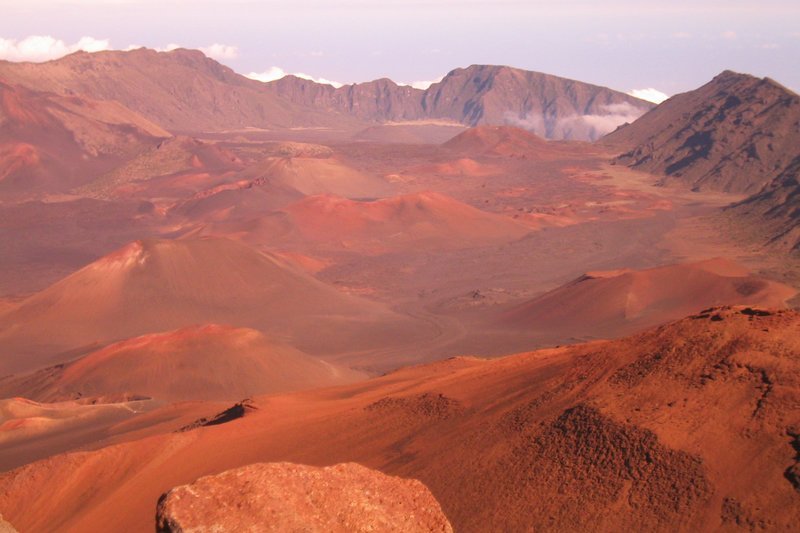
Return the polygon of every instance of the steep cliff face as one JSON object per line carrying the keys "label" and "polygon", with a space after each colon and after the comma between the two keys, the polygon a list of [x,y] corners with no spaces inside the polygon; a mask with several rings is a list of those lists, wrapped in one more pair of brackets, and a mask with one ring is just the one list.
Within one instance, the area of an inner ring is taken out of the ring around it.
{"label": "steep cliff face", "polygon": [[425,93],[422,106],[431,117],[449,118],[470,126],[485,124],[518,126],[550,139],[594,140],[625,122],[632,121],[654,106],[649,103],[610,89],[550,75],[502,66],[474,65],[467,68],[453,70],[439,83],[432,85]]}
{"label": "steep cliff face", "polygon": [[117,101],[173,132],[199,132],[227,130],[251,127],[272,129],[313,127],[352,134],[376,123],[407,121],[437,120],[470,126],[485,124],[521,126],[549,139],[593,140],[625,122],[629,122],[651,108],[652,104],[613,90],[559,77],[502,66],[475,65],[454,71],[425,91],[397,84],[386,78],[336,88],[290,75],[266,84],[242,76],[197,51],[182,49],[160,53],[146,48],[126,52],[76,53],[55,61],[40,64],[0,62],[0,79],[38,90],[52,91],[58,94],[81,94],[97,99]]}
{"label": "steep cliff face", "polygon": [[438,119],[470,126],[485,125],[513,125],[527,129],[545,138],[560,139],[594,140],[626,121],[631,121],[653,107],[650,103],[610,89],[550,75],[502,66],[475,65],[453,70],[439,82],[424,91],[405,86],[400,86],[387,79],[335,88],[291,76],[269,83],[271,90],[295,103],[322,109],[346,113],[367,121],[388,121]]}
{"label": "steep cliff face", "polygon": [[389,79],[385,78],[363,83],[347,85],[338,88],[289,75],[266,85],[269,90],[293,103],[321,110],[344,113],[369,122],[416,120],[424,118],[425,114],[421,104],[424,91],[407,86],[401,86]]}
{"label": "steep cliff face", "polygon": [[57,60],[44,63],[22,63],[0,62],[0,79],[38,90],[52,91],[58,94],[77,94],[101,100],[115,100],[173,132],[215,131],[249,127],[270,128],[286,128],[299,126],[340,127],[349,125],[347,117],[335,116],[293,103],[267,90],[262,83],[244,77],[195,50],[179,49],[169,52],[158,52],[143,48],[126,52],[116,51],[93,53],[78,52]]}
{"label": "steep cliff face", "polygon": [[626,150],[618,159],[620,163],[649,172],[664,175],[663,183],[681,183],[696,189],[718,190],[737,193],[755,193],[787,169],[800,153],[800,97],[769,78],[760,79],[748,75],[725,71],[700,88],[671,98],[633,123],[623,127],[605,137],[604,142]]}

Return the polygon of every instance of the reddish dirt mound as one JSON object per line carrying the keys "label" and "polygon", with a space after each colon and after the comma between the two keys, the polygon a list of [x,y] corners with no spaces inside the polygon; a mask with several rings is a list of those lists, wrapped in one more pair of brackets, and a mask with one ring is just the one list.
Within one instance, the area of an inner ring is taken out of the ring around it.
{"label": "reddish dirt mound", "polygon": [[478,126],[470,129],[456,136],[442,145],[446,149],[465,155],[466,157],[485,156],[532,158],[547,152],[549,147],[547,141],[530,132],[519,128],[508,126]]}
{"label": "reddish dirt mound", "polygon": [[310,157],[288,157],[284,158],[270,158],[258,166],[262,176],[269,178],[273,184],[298,190],[305,195],[331,194],[351,198],[376,197],[384,196],[390,191],[390,187],[383,180],[363,173],[349,166],[335,157],[324,158]]}
{"label": "reddish dirt mound", "polygon": [[[164,491],[207,475],[257,462],[291,461],[330,464],[355,461],[390,474],[419,479],[429,487],[456,528],[490,530],[544,529],[617,531],[646,525],[648,529],[714,530],[734,524],[761,524],[770,529],[791,528],[800,518],[795,480],[800,362],[800,313],[739,307],[719,308],[625,339],[540,351],[488,361],[463,357],[399,371],[370,381],[346,387],[256,399],[260,408],[233,422],[174,434],[177,424],[164,428],[165,434],[87,453],[64,454],[0,475],[0,503],[10,521],[23,530],[95,530],[102,524],[116,529],[151,526],[153,505]],[[453,415],[430,417],[427,413],[450,413],[452,404],[458,406]],[[426,423],[397,423],[411,416]],[[221,409],[209,405],[209,416]],[[55,495],[45,488],[62,487]]]}
{"label": "reddish dirt mound", "polygon": [[129,161],[76,190],[76,192],[86,196],[99,198],[120,197],[133,194],[150,198],[156,198],[170,195],[170,189],[181,189],[180,184],[189,176],[203,174],[219,177],[243,169],[243,163],[237,156],[217,144],[183,136],[178,136],[158,143]]}
{"label": "reddish dirt mound", "polygon": [[[619,497],[624,493],[629,507],[623,523],[630,527],[658,528],[661,524],[669,524],[678,529],[684,528],[697,519],[710,498],[712,491],[700,457],[665,447],[651,431],[617,422],[590,406],[580,404],[566,410],[537,433],[525,439],[515,450],[507,471],[512,477],[509,484],[517,491],[531,494],[531,499],[524,504],[504,511],[519,514],[510,529],[524,528],[547,529],[557,523],[560,529],[578,530],[593,529],[614,529],[609,523],[619,524]],[[535,493],[548,493],[556,497],[538,500]],[[586,508],[596,509],[594,513],[585,513]]]}
{"label": "reddish dirt mound", "polygon": [[214,223],[223,221],[248,219],[260,216],[298,200],[304,195],[291,187],[273,183],[269,178],[259,178],[255,180],[241,180],[217,186],[197,193],[190,198],[179,203],[170,209],[170,214],[184,217],[192,221],[207,223]]}
{"label": "reddish dirt mound", "polygon": [[140,395],[168,401],[195,400],[233,400],[254,395],[347,383],[367,376],[310,357],[290,347],[268,339],[256,330],[214,325],[206,325],[138,337],[113,344],[68,363],[20,377],[0,379],[0,396],[23,396],[40,401],[45,401],[112,396],[116,394]]}
{"label": "reddish dirt mound", "polygon": [[10,143],[0,147],[0,181],[24,171],[29,170],[33,171],[42,162],[38,152],[35,147],[30,144],[24,143]]}
{"label": "reddish dirt mound", "polygon": [[438,193],[424,192],[372,201],[355,201],[332,196],[313,196],[287,206],[283,211],[288,214],[291,226],[306,240],[314,242],[338,243],[345,247],[364,251],[427,247],[454,248],[515,240],[529,233],[529,228],[509,218],[485,212]]}
{"label": "reddish dirt mound", "polygon": [[670,265],[642,271],[618,271],[589,273],[572,282],[517,306],[501,315],[500,322],[508,326],[532,328],[557,335],[613,337],[672,320],[710,306],[728,304],[749,304],[781,308],[797,292],[791,287],[749,274],[746,269],[728,260],[713,259],[697,263]]}
{"label": "reddish dirt mound", "polygon": [[8,198],[34,196],[51,193],[62,193],[76,186],[81,185],[121,164],[171,134],[115,102],[97,101],[75,96],[63,96],[31,90],[0,83],[0,191]]}
{"label": "reddish dirt mound", "polygon": [[71,401],[52,403],[41,403],[22,398],[12,398],[0,400],[0,448],[4,451],[0,455],[0,469],[7,469],[57,453],[96,442],[109,434],[112,428],[134,420],[137,416],[152,410],[156,407],[157,403],[146,399],[126,398],[121,394],[115,397],[101,399],[109,403],[94,404]]}
{"label": "reddish dirt mound", "polygon": [[[148,240],[135,242],[87,266],[46,289],[24,300],[0,316],[0,345],[5,353],[16,354],[0,362],[1,371],[22,372],[44,365],[63,362],[58,353],[98,342],[114,341],[153,332],[205,323],[220,323],[248,327],[279,335],[304,351],[331,352],[362,349],[367,346],[401,340],[414,322],[390,311],[383,305],[344,294],[322,283],[275,255],[261,253],[245,245],[226,239],[202,238],[172,241]],[[36,333],[44,330],[48,331],[46,338]]]}
{"label": "reddish dirt mound", "polygon": [[155,528],[160,532],[178,532],[190,530],[215,531],[282,531],[341,532],[363,531],[452,532],[452,528],[429,490],[420,481],[391,477],[353,463],[322,468],[286,463],[260,463],[201,478],[191,484],[174,488],[159,498]]}

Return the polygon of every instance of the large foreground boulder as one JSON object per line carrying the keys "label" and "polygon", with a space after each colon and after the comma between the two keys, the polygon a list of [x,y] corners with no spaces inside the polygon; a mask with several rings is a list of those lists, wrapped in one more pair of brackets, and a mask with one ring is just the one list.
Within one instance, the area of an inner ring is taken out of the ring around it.
{"label": "large foreground boulder", "polygon": [[340,464],[324,468],[286,463],[257,463],[199,479],[193,483],[174,488],[160,497],[157,508],[157,532],[210,531],[265,531],[344,532],[388,531],[419,532],[453,532],[452,528],[437,501],[421,481],[390,476],[354,463]]}
{"label": "large foreground boulder", "polygon": [[2,515],[0,515],[0,533],[17,533],[17,530],[9,523],[3,519]]}

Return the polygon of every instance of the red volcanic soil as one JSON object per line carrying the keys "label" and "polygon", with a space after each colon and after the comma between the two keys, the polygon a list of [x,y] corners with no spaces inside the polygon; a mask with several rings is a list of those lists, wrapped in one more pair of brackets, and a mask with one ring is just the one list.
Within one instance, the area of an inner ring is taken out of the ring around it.
{"label": "red volcanic soil", "polygon": [[478,126],[459,134],[442,145],[443,148],[462,154],[468,157],[483,156],[488,156],[522,158],[534,158],[547,153],[549,148],[548,142],[534,134],[519,128],[508,126]]}
{"label": "red volcanic soil", "polygon": [[52,401],[120,395],[131,396],[144,396],[167,401],[196,400],[236,400],[258,394],[281,392],[346,383],[364,378],[363,374],[312,358],[293,348],[268,339],[256,330],[215,325],[184,328],[164,333],[150,334],[115,343],[68,363],[45,369],[26,376],[0,379],[0,397],[21,396],[39,401]]}
{"label": "red volcanic soil", "polygon": [[7,469],[102,439],[108,435],[109,429],[132,419],[145,412],[153,409],[158,403],[145,399],[127,398],[122,394],[104,400],[115,402],[94,404],[72,401],[52,403],[41,403],[18,397],[0,400],[0,448],[4,449],[0,457],[0,469]]}
{"label": "red volcanic soil", "polygon": [[270,178],[264,177],[253,180],[239,180],[232,183],[226,183],[197,193],[188,199],[180,202],[170,209],[170,215],[178,215],[187,219],[206,223],[227,220],[236,220],[247,219],[259,216],[284,206],[303,197],[302,193],[290,187],[273,182]]}
{"label": "red volcanic soil", "polygon": [[800,519],[797,443],[799,436],[800,315],[795,312],[740,308],[719,308],[625,339],[540,351],[488,361],[462,357],[403,370],[355,386],[254,399],[258,408],[229,423],[147,438],[94,451],[64,454],[0,475],[0,504],[6,519],[23,531],[82,531],[104,529],[144,529],[152,527],[154,505],[163,492],[201,477],[256,462],[288,461],[316,465],[356,462],[389,474],[418,479],[428,486],[456,530],[713,530],[751,523],[769,529],[791,529]]}
{"label": "red volcanic soil", "polygon": [[0,189],[6,199],[40,195],[45,193],[64,192],[110,170],[160,140],[170,136],[166,131],[115,102],[98,101],[76,96],[61,96],[0,83]]}
{"label": "red volcanic soil", "polygon": [[190,137],[178,136],[154,145],[134,158],[106,173],[75,191],[82,195],[98,198],[138,196],[150,199],[194,192],[204,185],[203,180],[199,186],[193,183],[192,176],[207,176],[205,182],[218,181],[222,177],[242,169],[244,164],[236,155],[215,143],[201,141]]}
{"label": "red volcanic soil", "polygon": [[385,196],[390,190],[389,185],[379,178],[367,175],[349,166],[335,157],[326,158],[312,157],[289,157],[285,158],[270,158],[258,166],[262,176],[269,178],[270,182],[280,186],[296,189],[305,195],[332,194],[346,197],[357,198]]}
{"label": "red volcanic soil", "polygon": [[[0,361],[1,372],[20,372],[34,369],[41,365],[62,362],[58,354],[64,350],[202,323],[221,323],[254,328],[283,338],[304,351],[331,353],[402,342],[415,323],[392,312],[383,305],[344,294],[324,284],[277,256],[258,252],[248,246],[226,239],[201,238],[172,241],[148,240],[135,242],[87,266],[46,289],[24,300],[0,316],[0,348],[11,356]],[[425,327],[417,332],[424,337]],[[46,330],[47,336],[37,335]]]}
{"label": "red volcanic soil", "polygon": [[404,122],[384,124],[371,126],[355,134],[353,140],[381,143],[424,144],[439,144],[448,140],[466,128],[462,124],[431,121],[421,121],[419,122]]}
{"label": "red volcanic soil", "polygon": [[0,147],[0,181],[28,169],[34,169],[42,162],[38,152],[35,147],[30,144],[24,143],[10,143]]}
{"label": "red volcanic soil", "polygon": [[332,244],[337,243],[346,248],[367,251],[377,251],[411,247],[416,248],[434,247],[441,249],[475,246],[495,242],[505,242],[523,237],[529,232],[529,228],[509,218],[485,212],[438,193],[424,192],[371,201],[355,201],[332,196],[312,196],[287,206],[282,211],[288,215],[291,225],[307,241]]}
{"label": "red volcanic soil", "polygon": [[321,468],[287,463],[260,463],[201,478],[191,484],[173,488],[159,499],[156,521],[158,531],[316,531],[334,533],[350,533],[354,531],[402,531],[410,533],[452,533],[452,528],[431,492],[419,481],[388,476],[354,463]]}
{"label": "red volcanic soil", "polygon": [[252,127],[288,129],[295,126],[332,128],[337,131],[342,128],[351,132],[364,127],[364,123],[351,117],[295,104],[268,91],[264,84],[238,74],[196,50],[179,49],[163,53],[143,48],[129,51],[78,52],[54,61],[42,63],[24,63],[0,62],[0,78],[37,90],[76,93],[98,99],[116,101],[174,132],[228,131]]}
{"label": "red volcanic soil", "polygon": [[516,328],[524,328],[548,334],[579,337],[583,335],[606,337],[618,336],[678,318],[711,306],[741,304],[775,307],[786,307],[786,301],[798,292],[791,287],[753,275],[742,267],[726,259],[713,259],[696,263],[679,264],[638,271],[590,272],[570,283],[519,305],[503,313],[499,323]]}
{"label": "red volcanic soil", "polygon": [[481,163],[469,158],[461,158],[451,161],[442,163],[434,164],[429,167],[431,172],[441,175],[450,176],[458,176],[462,175],[477,176],[489,176],[502,172],[501,167]]}

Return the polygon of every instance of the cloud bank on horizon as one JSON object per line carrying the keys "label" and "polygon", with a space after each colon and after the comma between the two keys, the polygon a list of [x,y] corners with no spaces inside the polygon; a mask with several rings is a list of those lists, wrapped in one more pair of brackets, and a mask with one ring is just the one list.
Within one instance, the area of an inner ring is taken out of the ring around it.
{"label": "cloud bank on horizon", "polygon": [[[68,44],[63,40],[47,35],[32,35],[20,40],[0,38],[0,60],[19,62],[43,62],[57,59],[78,51],[82,51],[91,53],[112,50],[122,50],[127,51],[142,47],[134,43],[124,48],[112,48],[109,39],[99,39],[89,36],[82,37],[76,43]],[[288,72],[277,66],[273,66],[264,71],[245,74],[248,78],[263,82],[275,81],[289,75],[338,88],[346,84],[300,72]],[[237,58],[239,54],[239,46],[214,43],[208,46],[197,48],[207,56],[221,62]],[[405,85],[424,90],[443,79],[443,75],[433,80],[404,83],[398,82],[399,85]],[[169,52],[183,47],[175,43],[170,43],[165,46],[154,48],[158,52]]]}
{"label": "cloud bank on horizon", "polygon": [[644,89],[633,89],[628,92],[629,95],[654,103],[659,104],[668,99],[670,96],[654,88],[646,88]]}
{"label": "cloud bank on horizon", "polygon": [[[130,50],[142,47],[140,45],[133,44],[123,48],[112,47],[109,39],[98,39],[91,36],[83,36],[76,42],[69,44],[50,35],[32,35],[21,39],[8,39],[0,37],[0,59],[17,62],[42,62],[57,59],[78,51],[93,53],[110,50]],[[214,43],[206,47],[197,48],[210,58],[220,61],[234,59],[239,56],[239,50],[236,46]],[[171,43],[162,48],[154,48],[158,51],[170,51],[181,48],[181,44]]]}
{"label": "cloud bank on horizon", "polygon": [[56,59],[78,51],[97,52],[110,49],[110,41],[106,39],[98,39],[88,36],[83,37],[74,43],[68,44],[64,41],[48,35],[32,35],[20,40],[0,38],[0,59],[19,62],[41,62]]}
{"label": "cloud bank on horizon", "polygon": [[288,75],[292,75],[299,78],[313,81],[317,83],[330,85],[336,88],[342,87],[345,84],[323,78],[318,78],[301,72],[289,73],[277,66],[273,66],[262,72],[251,72],[245,75],[248,78],[263,82],[271,82],[282,78]]}
{"label": "cloud bank on horizon", "polygon": [[[90,46],[78,46],[81,36],[98,36],[123,50],[131,42],[157,49],[167,42],[201,50],[241,73],[266,73],[272,66],[344,83],[387,77],[416,84],[415,80],[430,80],[454,67],[475,64],[501,64],[552,74],[621,90],[655,88],[670,95],[695,88],[725,69],[770,77],[791,88],[800,90],[800,70],[794,68],[800,53],[800,3],[795,0],[676,0],[669,2],[650,0],[616,0],[598,3],[585,0],[379,0],[85,0],[0,0],[4,58],[39,60]],[[24,42],[31,36],[55,36],[54,42]]]}

